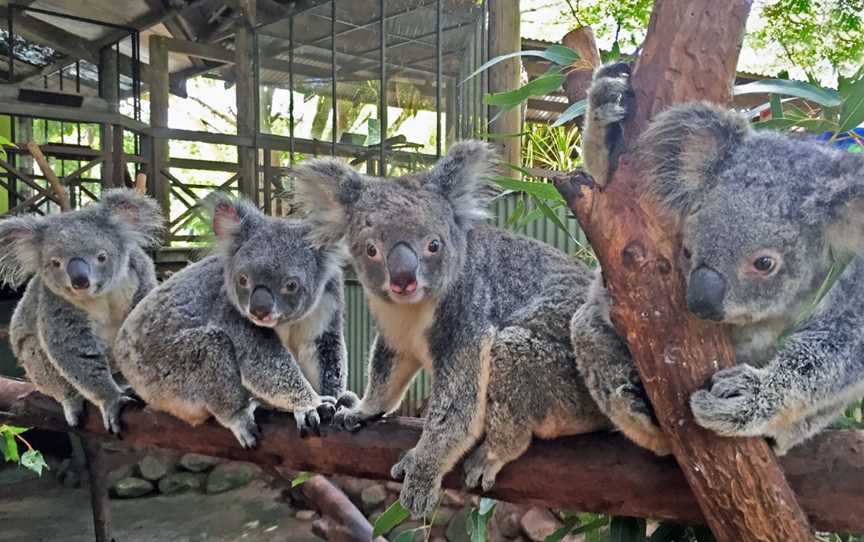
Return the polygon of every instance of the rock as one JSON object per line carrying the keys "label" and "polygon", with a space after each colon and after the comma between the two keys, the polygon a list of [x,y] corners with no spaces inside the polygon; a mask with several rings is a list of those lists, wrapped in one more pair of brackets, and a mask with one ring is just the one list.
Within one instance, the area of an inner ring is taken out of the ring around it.
{"label": "rock", "polygon": [[170,474],[159,480],[158,487],[160,493],[168,495],[200,490],[204,486],[207,476],[205,473],[180,472]]}
{"label": "rock", "polygon": [[367,514],[384,504],[388,497],[388,493],[385,487],[379,484],[375,484],[364,489],[361,494],[361,507],[363,512]]}
{"label": "rock", "polygon": [[446,529],[445,535],[448,542],[469,542],[469,537],[467,531],[467,517],[469,512],[469,508],[463,508],[452,517]]}
{"label": "rock", "polygon": [[182,456],[179,462],[180,466],[186,470],[192,472],[204,472],[213,468],[221,462],[220,458],[198,454],[190,453]]}
{"label": "rock", "polygon": [[436,527],[442,526],[446,526],[450,522],[453,517],[458,511],[457,509],[442,506],[439,507],[432,520],[432,525]]}
{"label": "rock", "polygon": [[296,519],[303,521],[311,521],[316,519],[318,515],[316,511],[312,510],[298,510],[295,515]]}
{"label": "rock", "polygon": [[500,501],[496,506],[492,520],[498,528],[502,535],[508,538],[517,538],[522,532],[521,519],[525,512],[524,508],[508,502]]}
{"label": "rock", "polygon": [[108,476],[108,481],[109,487],[114,485],[120,480],[125,478],[134,477],[134,465],[128,464],[130,465],[124,465],[109,471]]}
{"label": "rock", "polygon": [[521,517],[521,523],[522,529],[529,539],[535,542],[543,542],[547,536],[555,532],[562,525],[549,510],[537,507],[533,507]]}
{"label": "rock", "polygon": [[348,477],[341,477],[338,484],[348,497],[358,506],[362,504],[362,497],[363,490],[372,485],[376,485],[373,481],[358,478]]}
{"label": "rock", "polygon": [[206,493],[211,494],[221,493],[236,488],[245,486],[258,474],[259,470],[256,466],[245,463],[224,463],[216,466],[210,473],[207,478],[206,485]]}
{"label": "rock", "polygon": [[143,496],[152,492],[154,488],[153,484],[149,481],[143,479],[132,477],[120,479],[114,486],[113,491],[114,495],[119,498],[134,498]]}
{"label": "rock", "polygon": [[138,471],[142,478],[151,481],[157,481],[164,477],[168,472],[168,468],[164,462],[153,456],[148,455],[141,459],[138,464]]}
{"label": "rock", "polygon": [[402,483],[391,481],[385,482],[385,486],[388,490],[389,491],[394,493],[398,495],[401,491],[402,487]]}

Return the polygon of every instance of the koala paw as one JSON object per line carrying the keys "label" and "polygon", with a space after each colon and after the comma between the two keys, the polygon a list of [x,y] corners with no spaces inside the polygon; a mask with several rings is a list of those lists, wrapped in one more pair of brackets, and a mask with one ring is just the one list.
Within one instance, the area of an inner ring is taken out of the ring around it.
{"label": "koala paw", "polygon": [[638,445],[649,450],[660,456],[671,454],[671,448],[665,435],[658,424],[651,405],[641,385],[629,384],[624,384],[615,389],[610,398],[610,407],[609,416],[617,428]]}
{"label": "koala paw", "polygon": [[136,398],[124,394],[120,394],[112,398],[104,401],[98,406],[102,415],[104,428],[110,433],[115,435],[119,435],[121,431],[121,413],[123,408],[128,404],[137,402]]}
{"label": "koala paw", "polygon": [[400,495],[400,502],[415,518],[431,516],[435,509],[439,500],[442,477],[437,471],[418,462],[416,453],[414,449],[407,452],[398,463],[391,468],[391,476],[397,480],[402,480],[402,487]]}
{"label": "koala paw", "polygon": [[370,422],[381,418],[384,414],[370,415],[363,413],[359,405],[351,408],[340,407],[336,412],[333,418],[332,426],[335,430],[342,431],[353,432],[358,430]]}
{"label": "koala paw", "polygon": [[763,429],[770,416],[765,410],[767,402],[763,400],[763,380],[764,371],[745,364],[741,364],[728,369],[721,370],[712,377],[710,389],[697,391],[690,398],[691,409],[698,424],[723,436],[758,436],[763,434]]}
{"label": "koala paw", "polygon": [[463,462],[463,469],[465,476],[465,486],[469,489],[473,489],[479,486],[485,491],[490,491],[494,485],[498,473],[504,465],[501,461],[491,461],[484,445],[481,445]]}
{"label": "koala paw", "polygon": [[256,447],[260,432],[259,428],[255,421],[254,412],[259,405],[256,401],[250,401],[249,406],[241,411],[235,418],[226,424],[226,427],[231,430],[237,440],[244,449],[251,449]]}
{"label": "koala paw", "polygon": [[350,409],[355,407],[360,401],[356,394],[350,391],[345,391],[338,399],[336,406],[337,410],[341,408],[345,408]]}

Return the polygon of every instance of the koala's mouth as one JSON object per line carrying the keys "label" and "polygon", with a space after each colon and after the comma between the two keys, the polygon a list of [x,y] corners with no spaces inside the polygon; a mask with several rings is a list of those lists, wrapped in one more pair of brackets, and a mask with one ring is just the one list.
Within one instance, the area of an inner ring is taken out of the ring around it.
{"label": "koala's mouth", "polygon": [[247,319],[257,326],[267,328],[272,328],[276,327],[279,323],[280,319],[280,315],[276,314],[271,314],[266,317],[262,318],[255,317],[251,313],[247,312]]}
{"label": "koala's mouth", "polygon": [[413,304],[422,301],[425,297],[425,288],[422,286],[418,286],[417,288],[409,292],[404,290],[401,292],[397,293],[390,289],[387,290],[387,295],[390,300],[398,304]]}

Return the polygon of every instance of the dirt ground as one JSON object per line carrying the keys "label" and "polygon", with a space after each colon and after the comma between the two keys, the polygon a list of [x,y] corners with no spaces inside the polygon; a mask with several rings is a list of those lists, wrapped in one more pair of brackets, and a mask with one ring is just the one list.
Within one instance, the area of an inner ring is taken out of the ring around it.
{"label": "dirt ground", "polygon": [[[321,541],[311,533],[311,522],[294,519],[290,506],[278,500],[279,492],[262,481],[256,481],[246,487],[217,495],[187,494],[111,501],[113,534],[116,542],[232,542]],[[87,489],[65,489],[49,471],[40,479],[16,467],[0,465],[0,542],[93,542],[92,520]]]}

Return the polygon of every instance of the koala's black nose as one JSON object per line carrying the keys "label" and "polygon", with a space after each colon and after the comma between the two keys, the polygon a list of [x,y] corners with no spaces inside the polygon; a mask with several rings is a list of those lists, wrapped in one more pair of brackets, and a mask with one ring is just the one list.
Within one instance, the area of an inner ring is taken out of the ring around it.
{"label": "koala's black nose", "polygon": [[416,290],[417,285],[416,276],[419,263],[415,252],[407,243],[399,242],[390,251],[387,257],[387,265],[390,278],[390,287],[393,292],[399,294],[406,293],[410,293]]}
{"label": "koala's black nose", "polygon": [[272,312],[275,300],[271,292],[265,287],[259,286],[254,289],[251,295],[249,312],[256,318],[262,320],[267,318]]}
{"label": "koala's black nose", "polygon": [[67,264],[66,270],[73,288],[77,290],[81,290],[89,288],[90,283],[89,279],[90,267],[87,262],[80,258],[71,258]]}
{"label": "koala's black nose", "polygon": [[723,317],[723,303],[726,287],[725,279],[716,271],[709,267],[702,265],[691,272],[687,290],[687,305],[689,310],[702,319],[720,321]]}

